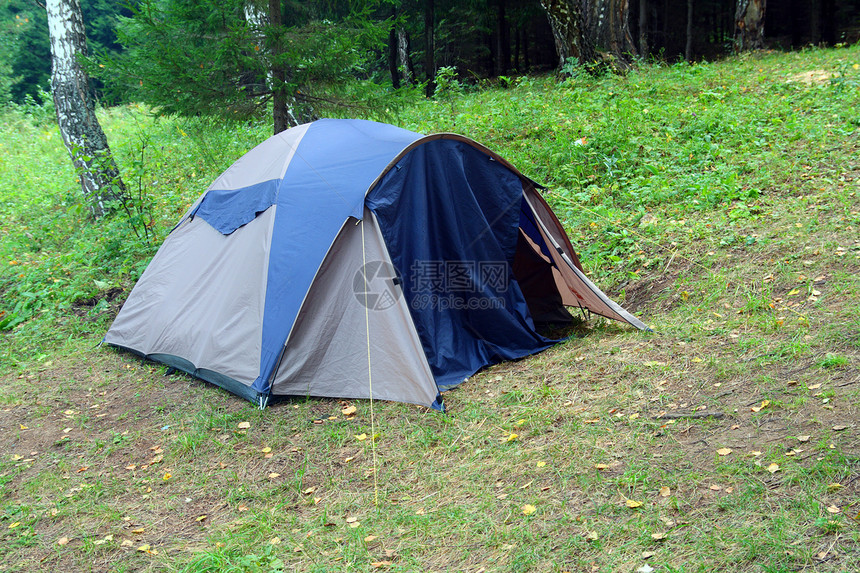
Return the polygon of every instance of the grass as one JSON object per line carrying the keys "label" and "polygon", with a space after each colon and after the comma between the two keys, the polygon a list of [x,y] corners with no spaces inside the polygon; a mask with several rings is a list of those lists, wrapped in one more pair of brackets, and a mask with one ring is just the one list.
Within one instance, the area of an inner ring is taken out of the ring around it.
{"label": "grass", "polygon": [[[0,169],[0,286],[5,332],[0,340],[0,431],[0,570],[223,571],[635,571],[646,564],[660,571],[852,571],[860,569],[858,406],[860,402],[860,241],[860,87],[860,47],[758,54],[716,63],[648,66],[622,77],[518,78],[509,88],[451,86],[448,92],[397,111],[392,121],[417,131],[459,131],[485,143],[549,188],[546,196],[562,218],[592,279],[657,331],[648,335],[596,319],[583,334],[534,357],[489,368],[446,396],[447,416],[404,404],[375,403],[372,435],[369,402],[356,402],[357,415],[345,417],[339,400],[286,401],[261,412],[231,394],[96,345],[131,285],[177,217],[222,169],[266,135],[266,125],[223,128],[202,122],[156,121],[134,106],[105,112],[102,118],[125,173],[145,190],[154,214],[153,240],[137,240],[121,218],[95,226],[84,218],[70,168],[48,113],[38,109],[5,111]],[[830,80],[806,82],[806,71],[831,73]]]}

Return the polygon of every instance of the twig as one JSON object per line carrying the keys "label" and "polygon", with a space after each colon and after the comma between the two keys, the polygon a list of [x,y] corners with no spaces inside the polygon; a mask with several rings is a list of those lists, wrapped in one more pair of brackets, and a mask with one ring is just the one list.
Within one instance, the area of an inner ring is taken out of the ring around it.
{"label": "twig", "polygon": [[664,413],[653,417],[653,419],[696,419],[713,418],[720,419],[726,416],[721,412],[693,412],[691,413]]}

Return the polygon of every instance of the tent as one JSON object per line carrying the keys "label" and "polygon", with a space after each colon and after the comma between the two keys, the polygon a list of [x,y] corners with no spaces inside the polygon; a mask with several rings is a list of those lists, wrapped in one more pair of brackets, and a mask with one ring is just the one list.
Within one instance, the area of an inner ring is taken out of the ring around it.
{"label": "tent", "polygon": [[105,337],[105,342],[209,381],[264,407],[272,395],[368,398],[414,403],[444,409],[440,394],[488,365],[537,353],[558,342],[538,334],[538,325],[571,319],[565,307],[576,307],[644,329],[645,325],[607,297],[584,274],[571,243],[535,183],[494,152],[464,136],[446,133],[426,136],[386,124],[360,120],[321,119],[277,134],[248,152],[217,178],[176,225],[140,278]]}

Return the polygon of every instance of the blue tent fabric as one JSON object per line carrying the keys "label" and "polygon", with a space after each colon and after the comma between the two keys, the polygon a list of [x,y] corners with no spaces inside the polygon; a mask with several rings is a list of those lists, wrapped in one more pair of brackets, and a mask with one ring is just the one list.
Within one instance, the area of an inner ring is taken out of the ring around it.
{"label": "blue tent fabric", "polygon": [[408,152],[368,195],[367,204],[377,217],[394,264],[402,276],[404,293],[429,363],[440,391],[452,388],[485,366],[505,360],[515,359],[546,349],[554,343],[536,333],[523,295],[511,272],[519,230],[523,192],[521,178],[471,145],[455,140],[440,139],[427,142]]}
{"label": "blue tent fabric", "polygon": [[198,206],[192,211],[191,216],[200,217],[224,235],[229,235],[242,226],[252,221],[261,213],[273,205],[277,197],[280,180],[270,180],[243,188],[232,190],[211,190],[203,198]]}
{"label": "blue tent fabric", "polygon": [[268,393],[271,376],[305,296],[324,257],[348,217],[362,218],[366,191],[394,157],[422,135],[393,126],[362,120],[319,120],[310,125],[299,146],[279,187],[276,200],[277,212],[271,242],[279,247],[270,252],[263,332],[260,375],[251,387],[263,394]]}

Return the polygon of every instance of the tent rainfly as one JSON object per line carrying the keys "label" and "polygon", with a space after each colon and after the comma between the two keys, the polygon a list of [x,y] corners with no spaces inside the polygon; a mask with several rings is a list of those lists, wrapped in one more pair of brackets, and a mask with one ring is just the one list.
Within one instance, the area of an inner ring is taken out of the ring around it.
{"label": "tent rainfly", "polygon": [[272,395],[366,398],[407,402],[444,410],[440,392],[454,387],[485,366],[539,352],[558,342],[539,335],[535,325],[570,320],[566,307],[576,307],[644,329],[644,324],[612,301],[586,277],[567,235],[534,183],[497,154],[464,136],[452,134],[423,135],[389,125],[363,120],[324,119],[283,131],[252,149],[216,179],[171,232],[139,280],[106,335],[105,342],[209,381],[264,407]]}

